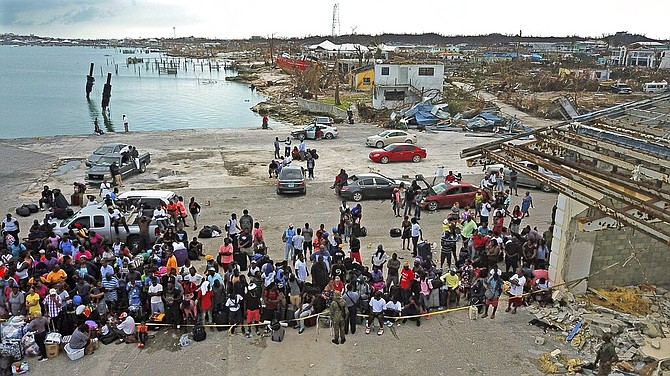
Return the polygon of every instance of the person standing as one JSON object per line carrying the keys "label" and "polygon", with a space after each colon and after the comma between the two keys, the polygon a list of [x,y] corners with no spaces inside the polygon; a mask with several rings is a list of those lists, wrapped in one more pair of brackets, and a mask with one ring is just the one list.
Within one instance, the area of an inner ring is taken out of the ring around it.
{"label": "person standing", "polygon": [[37,316],[32,319],[25,329],[27,332],[34,331],[34,338],[39,348],[41,356],[39,359],[40,362],[48,360],[46,356],[45,340],[46,338],[47,332],[46,330],[49,322],[48,318],[44,317],[40,312]]}
{"label": "person standing", "polygon": [[100,186],[100,198],[104,200],[112,191],[112,187],[105,177],[103,177],[103,180]]}
{"label": "person standing", "polygon": [[284,157],[288,157],[291,156],[291,142],[292,144],[290,137],[287,137],[284,143]]}
{"label": "person standing", "polygon": [[307,159],[306,163],[308,172],[308,178],[310,179],[314,179],[315,160],[311,154],[312,153],[306,153]]}
{"label": "person standing", "polygon": [[602,339],[604,342],[599,349],[595,360],[595,364],[599,365],[597,376],[605,376],[610,374],[612,365],[613,364],[618,361],[618,357],[616,353],[616,349],[612,341],[612,337],[611,333],[605,333],[602,335]]}
{"label": "person standing", "polygon": [[127,115],[123,114],[123,120],[124,130],[126,133],[129,132],[129,123]]}
{"label": "person standing", "polygon": [[285,243],[285,260],[293,259],[294,252],[293,245],[293,238],[296,233],[294,229],[292,222],[284,232],[282,239]]}
{"label": "person standing", "polygon": [[413,257],[417,257],[417,253],[418,243],[419,239],[423,241],[422,230],[416,218],[411,218],[411,223],[412,223],[411,227],[412,247],[412,253]]}
{"label": "person standing", "polygon": [[400,260],[398,259],[398,255],[394,252],[391,258],[387,263],[388,273],[387,272],[386,288],[390,289],[393,286],[399,286],[399,272],[401,264]]}
{"label": "person standing", "polygon": [[117,162],[113,162],[110,166],[110,172],[114,186],[119,187],[123,187],[123,183],[122,178],[119,167],[116,163]]}
{"label": "person standing", "polygon": [[485,319],[488,315],[489,305],[493,308],[490,318],[494,320],[498,306],[499,298],[502,293],[502,288],[503,282],[498,273],[498,268],[493,268],[492,273],[486,282],[485,303],[484,312],[481,317]]}
{"label": "person standing", "polygon": [[345,322],[344,331],[345,334],[349,334],[350,329],[351,330],[351,334],[355,334],[356,332],[357,319],[358,309],[360,305],[360,296],[358,292],[354,288],[353,284],[347,284],[346,289],[342,297],[347,304],[348,314],[348,323]]}
{"label": "person standing", "polygon": [[339,291],[335,291],[333,295],[333,300],[330,305],[329,309],[333,328],[333,337],[332,342],[335,344],[343,344],[346,342],[345,333],[345,326],[349,315],[348,304],[342,297],[342,293]]}
{"label": "person standing", "polygon": [[13,236],[16,240],[20,239],[19,237],[20,229],[20,225],[17,219],[12,217],[12,213],[8,213],[5,217],[7,218],[2,221],[2,229],[7,233]]}
{"label": "person standing", "polygon": [[[267,114],[264,114],[262,120],[262,129],[268,129],[268,119],[269,121]],[[253,92],[253,89],[252,90]]]}
{"label": "person standing", "polygon": [[516,274],[511,277],[509,281],[511,283],[509,291],[511,296],[508,301],[508,306],[506,312],[512,311],[512,314],[516,314],[517,308],[523,304],[523,293],[526,279],[521,268],[517,268]]}
{"label": "person standing", "polygon": [[302,234],[304,238],[303,249],[304,254],[307,256],[311,255],[313,247],[313,243],[314,231],[310,226],[309,223],[305,223],[304,227],[302,230]]}
{"label": "person standing", "polygon": [[524,217],[529,217],[529,210],[530,208],[534,208],[532,196],[531,196],[529,191],[526,191],[524,198],[522,199],[521,212],[522,212]]}
{"label": "person standing", "polygon": [[274,158],[276,159],[280,159],[280,142],[278,137],[276,137],[274,143]]}
{"label": "person standing", "polygon": [[189,206],[189,211],[192,217],[194,224],[194,230],[197,230],[197,222],[201,209],[200,203],[196,202],[195,197],[191,197],[190,199]]}
{"label": "person standing", "polygon": [[237,218],[236,213],[232,213],[230,218],[225,225],[225,229],[233,245],[234,253],[236,253],[239,251],[238,246],[238,235],[241,230]]}
{"label": "person standing", "polygon": [[518,189],[517,185],[518,177],[518,173],[513,167],[510,172],[510,194],[513,190],[515,196],[518,196]]}

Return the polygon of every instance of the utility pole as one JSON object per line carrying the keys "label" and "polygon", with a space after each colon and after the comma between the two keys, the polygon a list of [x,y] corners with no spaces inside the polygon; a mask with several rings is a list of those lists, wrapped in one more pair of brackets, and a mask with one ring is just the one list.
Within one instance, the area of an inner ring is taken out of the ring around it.
{"label": "utility pole", "polygon": [[274,39],[274,35],[277,33],[272,33],[270,36],[270,49],[271,61],[271,65],[274,65],[274,45],[273,41]]}
{"label": "utility pole", "polygon": [[332,37],[338,36],[340,31],[339,9],[339,4],[335,2],[333,9],[332,29],[331,34]]}
{"label": "utility pole", "polygon": [[173,26],[173,39],[176,39],[176,27]]}

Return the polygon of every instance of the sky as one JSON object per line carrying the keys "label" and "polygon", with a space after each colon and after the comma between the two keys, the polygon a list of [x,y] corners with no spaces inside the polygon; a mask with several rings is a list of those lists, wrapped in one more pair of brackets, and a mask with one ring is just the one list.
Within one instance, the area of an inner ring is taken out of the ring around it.
{"label": "sky", "polygon": [[[0,0],[0,33],[30,34],[66,38],[164,38],[190,36],[225,39],[246,39],[254,35],[266,37],[272,35],[278,38],[331,35],[335,1],[311,0],[80,0]],[[670,11],[670,0],[565,0],[558,2],[542,0],[487,0],[471,1],[435,0],[431,1],[367,0],[337,0],[339,8],[339,35],[358,34],[409,33],[413,34],[432,32],[444,35],[477,35],[496,33],[530,36],[584,36],[599,37],[621,31],[645,35],[655,39],[670,40],[670,29],[667,22]]]}

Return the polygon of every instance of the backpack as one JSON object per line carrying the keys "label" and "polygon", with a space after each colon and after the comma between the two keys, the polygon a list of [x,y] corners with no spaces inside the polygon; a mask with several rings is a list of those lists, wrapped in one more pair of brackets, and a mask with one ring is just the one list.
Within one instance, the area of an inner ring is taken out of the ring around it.
{"label": "backpack", "polygon": [[204,226],[200,231],[198,235],[199,238],[211,238],[212,236],[212,228],[209,226]]}
{"label": "backpack", "polygon": [[367,236],[367,230],[365,226],[361,226],[360,231],[360,237],[364,237]]}
{"label": "backpack", "polygon": [[198,319],[192,331],[192,336],[194,341],[198,342],[203,341],[205,340],[207,335],[206,332],[205,328],[202,323],[200,319]]}

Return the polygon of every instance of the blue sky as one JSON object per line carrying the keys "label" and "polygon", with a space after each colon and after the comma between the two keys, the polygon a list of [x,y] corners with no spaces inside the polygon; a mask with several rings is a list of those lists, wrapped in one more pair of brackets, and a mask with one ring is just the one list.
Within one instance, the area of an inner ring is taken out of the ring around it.
{"label": "blue sky", "polygon": [[[68,38],[172,37],[174,32],[179,36],[197,36],[228,39],[247,38],[253,35],[284,37],[299,37],[311,35],[330,35],[334,1],[310,0],[251,0],[241,1],[207,0],[0,0],[0,33],[32,34]],[[424,33],[431,32],[447,35],[469,35],[493,33],[516,34],[521,30],[524,35],[549,36],[579,35],[586,36],[600,36],[621,31],[643,34],[655,39],[670,39],[670,28],[667,20],[670,13],[670,0],[639,0],[635,1],[607,0],[567,0],[556,2],[539,0],[421,1],[338,0],[339,8],[340,34]]]}

